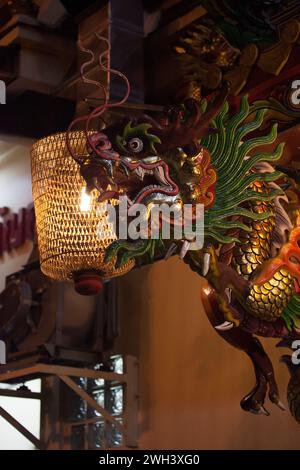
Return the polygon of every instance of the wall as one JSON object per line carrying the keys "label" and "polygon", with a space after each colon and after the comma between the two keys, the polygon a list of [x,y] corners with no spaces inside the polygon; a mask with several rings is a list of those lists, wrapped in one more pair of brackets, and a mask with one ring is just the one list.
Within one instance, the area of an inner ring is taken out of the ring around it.
{"label": "wall", "polygon": [[[248,393],[254,384],[252,365],[245,354],[234,349],[220,338],[209,324],[201,305],[199,291],[202,280],[177,258],[166,261],[162,261],[150,267],[135,271],[120,279],[120,308],[122,320],[120,338],[117,349],[137,355],[140,362],[140,448],[148,449],[300,449],[300,426],[293,420],[288,411],[284,412],[268,402],[266,406],[271,413],[270,417],[253,415],[243,412],[239,405],[241,398]],[[282,399],[286,405],[286,389],[288,374],[283,365],[279,364],[280,351],[276,350],[274,340],[263,341],[274,363]]]}
{"label": "wall", "polygon": [[[37,437],[39,437],[40,431],[40,401],[35,399],[23,399],[11,397],[0,397],[0,406],[2,407],[15,418],[33,434]],[[33,450],[36,448],[13,427],[0,417],[0,450]],[[41,380],[32,380],[26,384],[32,392],[41,392]],[[16,389],[21,385],[13,386],[8,386],[5,384],[0,384],[0,388]]]}
{"label": "wall", "polygon": [[[33,142],[29,139],[24,139],[12,136],[5,136],[0,134],[0,207],[7,207],[13,211],[17,211],[32,202],[30,160],[30,149]],[[5,285],[5,276],[19,270],[27,261],[32,249],[32,242],[27,242],[24,246],[11,253],[5,253],[0,260],[0,291],[2,291]]]}
{"label": "wall", "polygon": [[[20,208],[25,207],[32,201],[31,186],[30,163],[30,148],[33,142],[28,139],[22,139],[18,137],[0,135],[0,207],[6,206],[12,210],[17,212]],[[0,397],[0,405],[10,413],[38,437],[39,431],[39,421],[40,405],[37,400],[20,399]],[[28,259],[32,249],[32,242],[27,242],[25,246],[9,254],[6,253],[0,260],[0,292],[4,289],[6,276],[21,269]],[[0,450],[11,449],[33,449],[32,444],[20,434],[4,420],[0,417]],[[40,387],[40,380],[30,383],[30,389],[33,391],[38,391]]]}

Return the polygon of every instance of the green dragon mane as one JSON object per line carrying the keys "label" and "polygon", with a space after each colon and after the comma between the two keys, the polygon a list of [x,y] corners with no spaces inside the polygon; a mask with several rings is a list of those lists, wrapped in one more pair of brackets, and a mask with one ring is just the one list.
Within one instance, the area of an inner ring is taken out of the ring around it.
{"label": "green dragon mane", "polygon": [[[274,125],[268,135],[245,139],[248,134],[258,129],[262,123],[266,109],[258,111],[251,122],[245,122],[250,113],[249,108],[248,97],[244,96],[241,100],[241,104],[239,112],[233,116],[229,116],[229,104],[225,102],[220,112],[211,124],[217,129],[216,133],[202,139],[200,143],[210,151],[212,163],[217,173],[216,194],[215,204],[205,212],[205,236],[222,243],[240,242],[229,233],[234,229],[252,230],[246,225],[247,219],[256,221],[265,219],[273,215],[267,212],[261,214],[252,212],[244,207],[245,203],[251,200],[262,201],[271,201],[284,192],[277,189],[271,189],[268,193],[262,194],[251,189],[251,184],[257,181],[268,182],[276,181],[282,174],[277,171],[270,173],[258,173],[254,167],[261,162],[269,162],[274,163],[278,161],[282,154],[284,144],[279,144],[273,152],[266,152],[253,154],[253,150],[260,146],[273,143],[277,136],[277,125]],[[203,100],[202,111],[206,108],[207,103]],[[251,151],[251,157],[248,156]]]}

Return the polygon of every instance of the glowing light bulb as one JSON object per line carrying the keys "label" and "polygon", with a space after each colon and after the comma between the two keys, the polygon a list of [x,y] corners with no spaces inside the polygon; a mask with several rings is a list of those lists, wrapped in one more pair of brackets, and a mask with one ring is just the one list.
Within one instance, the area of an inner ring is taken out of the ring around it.
{"label": "glowing light bulb", "polygon": [[207,296],[211,294],[212,293],[212,289],[208,286],[206,287],[204,287],[203,290],[204,294]]}
{"label": "glowing light bulb", "polygon": [[86,212],[90,210],[91,206],[91,197],[90,195],[86,193],[86,189],[84,186],[81,191],[80,205],[80,209],[82,212]]}

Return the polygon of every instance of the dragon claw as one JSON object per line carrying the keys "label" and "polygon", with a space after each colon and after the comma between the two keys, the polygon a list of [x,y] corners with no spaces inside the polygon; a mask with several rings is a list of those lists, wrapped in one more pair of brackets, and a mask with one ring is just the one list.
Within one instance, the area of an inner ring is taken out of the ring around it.
{"label": "dragon claw", "polygon": [[282,411],[286,411],[286,408],[284,404],[279,400],[279,401],[274,404],[278,406],[278,409],[279,407]]}
{"label": "dragon claw", "polygon": [[245,411],[257,414],[263,414],[266,416],[270,415],[269,411],[266,409],[264,405],[267,394],[269,388],[269,397],[270,401],[283,411],[287,410],[284,405],[279,398],[278,389],[275,379],[273,374],[268,373],[264,375],[260,372],[257,376],[257,381],[256,385],[252,391],[248,395],[242,399],[241,404],[241,408]]}
{"label": "dragon claw", "polygon": [[180,253],[180,258],[183,260],[186,255],[187,251],[188,252],[191,242],[187,240],[186,239],[183,243]]}
{"label": "dragon claw", "polygon": [[259,414],[264,414],[266,416],[270,416],[270,414],[268,410],[265,410],[267,409],[263,406],[262,405],[259,411]]}
{"label": "dragon claw", "polygon": [[286,407],[285,406],[280,399],[277,393],[275,391],[275,393],[271,391],[270,390],[269,395],[270,401],[274,404],[280,409],[283,411],[286,411]]}
{"label": "dragon claw", "polygon": [[234,327],[234,323],[230,321],[225,321],[224,323],[219,325],[215,326],[215,330],[216,329],[220,331],[226,331],[230,330]]}
{"label": "dragon claw", "polygon": [[232,295],[232,289],[230,288],[226,288],[225,291],[225,293],[228,299],[228,302],[231,303]]}
{"label": "dragon claw", "polygon": [[211,254],[210,253],[206,253],[204,254],[203,265],[203,272],[202,270],[203,277],[206,277],[209,271],[210,267]]}
{"label": "dragon claw", "polygon": [[257,415],[261,415],[270,416],[270,412],[262,405],[261,406],[250,408],[247,411],[253,414]]}
{"label": "dragon claw", "polygon": [[166,254],[164,259],[167,261],[177,250],[177,246],[176,243],[172,243],[169,248]]}

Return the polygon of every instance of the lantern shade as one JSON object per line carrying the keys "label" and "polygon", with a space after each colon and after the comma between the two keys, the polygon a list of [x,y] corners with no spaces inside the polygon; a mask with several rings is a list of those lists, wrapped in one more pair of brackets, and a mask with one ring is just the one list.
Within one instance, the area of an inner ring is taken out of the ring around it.
{"label": "lantern shade", "polygon": [[[85,184],[80,174],[80,168],[68,152],[65,133],[59,133],[42,139],[35,143],[31,152],[33,198],[35,207],[38,243],[39,247],[41,269],[46,276],[58,280],[72,279],[82,272],[96,272],[103,279],[109,278],[123,274],[131,270],[134,265],[132,261],[118,269],[114,269],[114,262],[104,263],[105,248],[117,238],[109,221],[105,207],[97,202],[99,194],[96,190],[92,191],[89,200],[82,200]],[[86,156],[86,137],[84,131],[75,131],[70,134],[70,143],[78,155]]]}

